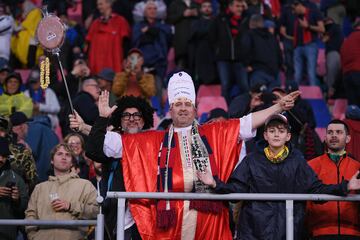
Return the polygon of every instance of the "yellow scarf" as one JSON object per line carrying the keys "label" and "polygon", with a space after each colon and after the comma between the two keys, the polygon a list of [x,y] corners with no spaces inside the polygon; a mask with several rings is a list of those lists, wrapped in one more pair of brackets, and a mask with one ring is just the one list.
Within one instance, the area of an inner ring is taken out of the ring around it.
{"label": "yellow scarf", "polygon": [[280,163],[285,160],[289,153],[289,150],[287,146],[284,146],[282,150],[278,153],[276,155],[271,151],[270,147],[268,147],[264,148],[264,152],[268,160],[272,162],[273,163]]}

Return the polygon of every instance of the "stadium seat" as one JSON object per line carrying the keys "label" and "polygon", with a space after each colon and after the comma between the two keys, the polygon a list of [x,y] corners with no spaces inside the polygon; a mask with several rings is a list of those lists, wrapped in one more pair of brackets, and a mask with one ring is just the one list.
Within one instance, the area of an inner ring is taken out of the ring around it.
{"label": "stadium seat", "polygon": [[201,124],[205,123],[208,118],[209,113],[207,112],[203,112],[205,113],[202,113],[200,117],[198,119],[199,123]]}
{"label": "stadium seat", "polygon": [[221,96],[221,85],[200,85],[197,95],[197,103],[199,103],[199,99],[203,97],[214,97]]}
{"label": "stadium seat", "polygon": [[28,79],[31,72],[31,70],[29,69],[16,69],[15,72],[19,73],[21,76],[23,84],[26,84]]}
{"label": "stadium seat", "polygon": [[319,49],[317,63],[317,74],[320,76],[325,76],[326,72],[326,61],[325,50],[323,49]]}
{"label": "stadium seat", "polygon": [[77,23],[81,23],[82,21],[82,1],[80,0],[76,0],[78,1],[74,1],[74,6],[70,8],[67,9],[67,13],[70,20],[76,21]]}
{"label": "stadium seat", "polygon": [[155,127],[151,128],[155,130],[159,124],[160,122],[160,118],[159,117],[156,113],[155,111],[153,115],[154,122],[154,126]]}
{"label": "stadium seat", "polygon": [[324,142],[326,132],[326,128],[316,128],[315,130],[320,138],[322,142],[323,140]]}
{"label": "stadium seat", "polygon": [[313,110],[316,122],[316,127],[321,128],[325,128],[330,121],[331,120],[331,116],[326,103],[323,99],[307,99],[307,100],[310,104]]}
{"label": "stadium seat", "polygon": [[175,52],[174,48],[170,48],[168,52],[167,61],[167,69],[166,73],[169,74],[169,73],[174,71],[176,69],[175,56]]}
{"label": "stadium seat", "polygon": [[204,97],[198,98],[198,109],[197,107],[198,112],[198,116],[202,116],[203,113],[205,113],[209,112],[213,109],[217,108],[221,108],[225,110],[226,112],[228,109],[228,107],[225,99],[221,96],[209,97],[208,96]]}
{"label": "stadium seat", "polygon": [[299,89],[301,92],[301,97],[304,99],[323,99],[323,95],[321,90],[320,87],[316,86],[303,86],[302,84],[299,88]]}
{"label": "stadium seat", "polygon": [[347,99],[336,99],[334,102],[333,112],[332,115],[334,119],[339,119],[343,120],[345,119],[345,115],[346,109],[348,104]]}
{"label": "stadium seat", "polygon": [[62,129],[60,125],[61,124],[58,124],[55,129],[54,131],[58,138],[60,142],[63,140]]}
{"label": "stadium seat", "polygon": [[230,93],[230,98],[232,99],[240,95],[240,90],[239,86],[235,84],[235,85],[232,86]]}
{"label": "stadium seat", "polygon": [[150,100],[151,100],[151,105],[155,110],[155,114],[156,112],[157,116],[161,116],[162,114],[162,108],[159,100],[157,96],[152,96]]}
{"label": "stadium seat", "polygon": [[37,7],[41,7],[42,5],[42,0],[32,0],[32,1]]}

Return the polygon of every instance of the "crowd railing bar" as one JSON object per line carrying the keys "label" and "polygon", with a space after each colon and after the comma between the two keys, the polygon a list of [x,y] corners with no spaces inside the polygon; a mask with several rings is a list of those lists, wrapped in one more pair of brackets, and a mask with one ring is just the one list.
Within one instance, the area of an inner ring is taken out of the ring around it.
{"label": "crowd railing bar", "polygon": [[294,201],[360,201],[360,195],[349,195],[344,197],[322,194],[293,194],[253,193],[243,193],[221,194],[199,193],[175,193],[153,192],[107,192],[107,198],[117,198],[118,202],[117,217],[118,221],[117,228],[117,240],[124,240],[125,203],[126,199],[158,199],[181,200],[218,200],[231,201],[242,200],[265,201],[285,201],[286,215],[286,240],[294,240],[294,218],[293,214]]}

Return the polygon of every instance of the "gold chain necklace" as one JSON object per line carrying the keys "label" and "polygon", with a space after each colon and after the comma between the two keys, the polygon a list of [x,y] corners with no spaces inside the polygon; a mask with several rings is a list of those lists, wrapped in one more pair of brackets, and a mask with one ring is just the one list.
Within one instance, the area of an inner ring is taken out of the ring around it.
{"label": "gold chain necklace", "polygon": [[50,83],[50,62],[48,57],[46,57],[40,64],[40,84],[41,88],[45,90],[49,85]]}

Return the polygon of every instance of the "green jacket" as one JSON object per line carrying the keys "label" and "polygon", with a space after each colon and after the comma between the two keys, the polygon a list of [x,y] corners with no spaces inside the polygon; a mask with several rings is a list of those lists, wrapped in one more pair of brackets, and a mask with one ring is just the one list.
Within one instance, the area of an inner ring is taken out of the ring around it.
{"label": "green jacket", "polygon": [[[14,202],[10,197],[0,197],[0,219],[20,219],[24,218],[24,213],[26,209],[28,202],[28,190],[22,178],[11,169],[10,165],[8,160],[5,165],[0,169],[0,186],[5,187],[7,182],[15,182],[15,183],[19,190],[20,196],[18,203]],[[11,240],[16,239],[17,231],[17,226],[0,226],[0,240]]]}

